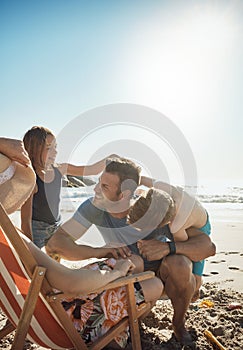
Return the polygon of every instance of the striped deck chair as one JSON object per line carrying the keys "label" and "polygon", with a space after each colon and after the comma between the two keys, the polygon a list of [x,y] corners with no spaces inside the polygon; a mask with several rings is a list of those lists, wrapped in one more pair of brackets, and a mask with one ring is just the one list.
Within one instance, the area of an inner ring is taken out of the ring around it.
{"label": "striped deck chair", "polygon": [[[144,303],[144,307],[138,311],[136,305],[134,290],[134,282],[144,280],[154,276],[154,272],[145,272],[141,274],[134,275],[121,278],[107,285],[105,289],[110,289],[125,285],[127,290],[128,306],[128,317],[123,319],[102,337],[88,347],[84,342],[64,310],[58,297],[54,294],[52,289],[45,277],[46,269],[38,265],[30,251],[0,204],[0,306],[8,318],[9,322],[0,330],[0,339],[16,329],[14,340],[12,345],[12,349],[17,350],[22,350],[26,339],[45,348],[56,349],[101,349],[107,345],[129,325],[131,334],[132,346],[133,350],[140,350],[141,346],[138,319],[147,314],[151,308],[150,303]],[[101,292],[104,288],[96,291]]]}

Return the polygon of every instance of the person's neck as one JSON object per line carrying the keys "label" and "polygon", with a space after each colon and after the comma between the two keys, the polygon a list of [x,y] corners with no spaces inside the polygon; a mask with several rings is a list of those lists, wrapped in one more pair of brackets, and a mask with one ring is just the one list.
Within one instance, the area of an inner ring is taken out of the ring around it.
{"label": "person's neck", "polygon": [[129,210],[125,210],[125,211],[117,213],[115,213],[117,212],[113,213],[109,211],[108,212],[112,217],[121,219],[126,217],[128,213]]}
{"label": "person's neck", "polygon": [[52,164],[49,164],[43,167],[39,167],[38,166],[37,171],[44,172],[50,171],[54,169],[53,168]]}
{"label": "person's neck", "polygon": [[130,200],[128,201],[123,201],[121,204],[121,202],[114,208],[116,209],[112,208],[107,210],[110,215],[115,218],[121,218],[119,219],[125,218],[128,214],[130,206]]}

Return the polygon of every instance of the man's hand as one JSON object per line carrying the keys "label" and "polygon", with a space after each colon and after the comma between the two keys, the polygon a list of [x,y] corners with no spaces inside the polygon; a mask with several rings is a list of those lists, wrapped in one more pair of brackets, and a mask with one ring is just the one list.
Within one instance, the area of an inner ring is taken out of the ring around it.
{"label": "man's hand", "polygon": [[169,248],[168,243],[159,241],[154,239],[152,240],[140,240],[137,242],[137,246],[141,255],[148,261],[159,260],[168,255],[170,252]]}
{"label": "man's hand", "polygon": [[105,257],[113,257],[116,259],[120,258],[121,257],[125,259],[126,258],[131,256],[131,252],[129,248],[126,246],[121,246],[121,244],[117,243],[109,243],[102,247],[103,248],[106,250],[106,254]]}

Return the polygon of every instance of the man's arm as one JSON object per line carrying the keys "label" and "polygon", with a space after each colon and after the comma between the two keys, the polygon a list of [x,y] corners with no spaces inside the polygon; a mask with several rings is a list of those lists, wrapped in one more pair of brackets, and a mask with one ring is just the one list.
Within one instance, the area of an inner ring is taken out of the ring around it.
{"label": "man's arm", "polygon": [[215,245],[211,240],[209,236],[197,229],[194,228],[190,228],[186,230],[186,231],[188,235],[188,240],[184,242],[176,242],[176,250],[177,254],[181,254],[187,256],[190,260],[195,261],[199,261],[207,258],[216,254],[216,247]]}
{"label": "man's arm", "polygon": [[93,248],[76,244],[75,241],[83,235],[88,229],[82,225],[72,218],[71,218],[57,229],[55,233],[52,236],[47,243],[46,250],[47,254],[52,255],[57,255],[64,258],[68,260],[79,260],[86,259],[90,257],[94,257],[91,251]]}
{"label": "man's arm", "polygon": [[[215,255],[216,248],[210,237],[203,233],[197,229],[191,228],[186,231],[188,235],[188,241],[175,242],[176,250],[176,254],[180,254],[186,256],[193,261],[199,261],[211,256]],[[161,242],[157,240],[142,240],[138,242],[138,247],[141,254],[149,261],[158,260],[166,256],[170,253],[169,246],[168,242]]]}
{"label": "man's arm", "polygon": [[56,255],[56,260],[63,258],[67,260],[74,260],[72,261],[84,260],[90,258],[100,258],[111,257],[118,258],[121,256],[125,258],[130,255],[130,251],[126,252],[126,247],[122,247],[118,248],[114,247],[99,247],[95,248],[90,246],[75,243],[75,241],[81,237],[87,230],[87,228],[72,218],[71,218],[57,229],[57,230],[49,240],[45,248],[48,255],[55,257]]}

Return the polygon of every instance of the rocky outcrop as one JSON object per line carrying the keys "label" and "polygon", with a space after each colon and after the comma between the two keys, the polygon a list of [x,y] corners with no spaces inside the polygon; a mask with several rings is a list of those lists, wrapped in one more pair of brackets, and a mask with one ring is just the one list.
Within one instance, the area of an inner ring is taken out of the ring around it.
{"label": "rocky outcrop", "polygon": [[85,177],[77,177],[68,175],[63,177],[62,186],[65,187],[78,187],[91,186],[95,184],[95,180],[94,182],[91,178]]}

